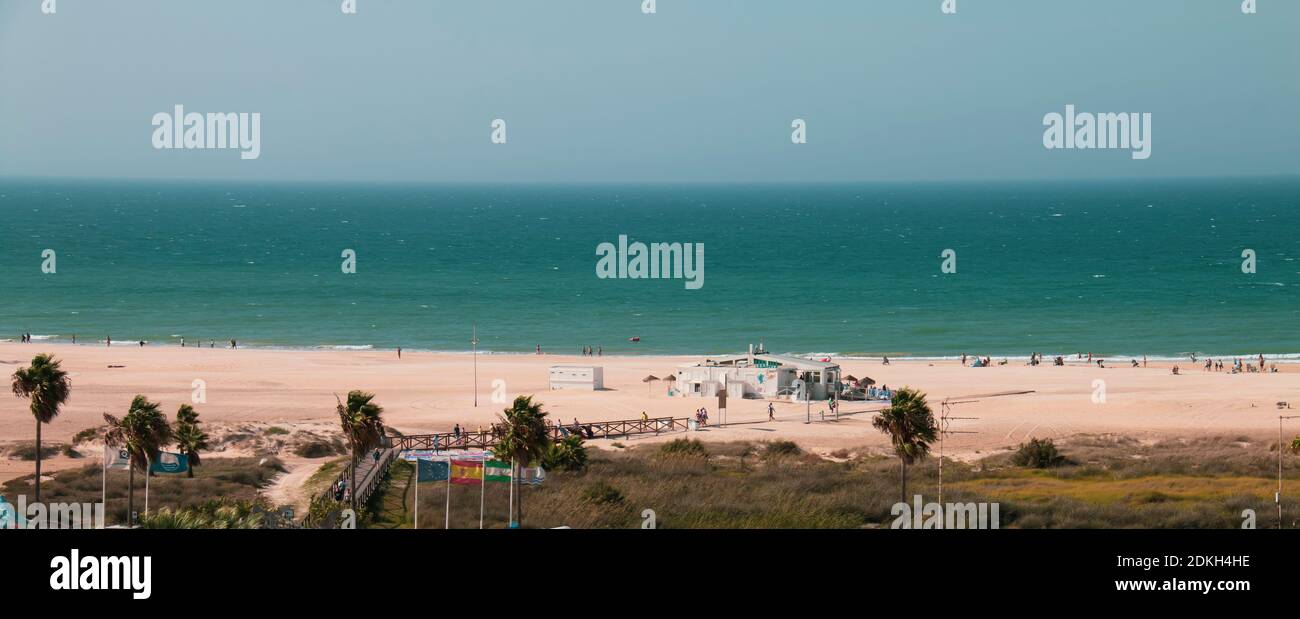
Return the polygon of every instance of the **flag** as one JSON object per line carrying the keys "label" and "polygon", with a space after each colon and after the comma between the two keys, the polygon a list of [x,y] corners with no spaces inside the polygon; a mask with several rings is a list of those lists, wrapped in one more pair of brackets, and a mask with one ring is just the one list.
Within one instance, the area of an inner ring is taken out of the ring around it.
{"label": "flag", "polygon": [[477,485],[482,483],[483,467],[483,461],[453,459],[450,463],[451,484],[470,484]]}
{"label": "flag", "polygon": [[174,453],[161,451],[156,461],[151,462],[150,471],[154,473],[179,473],[186,472],[189,468],[187,455]]}
{"label": "flag", "polygon": [[531,485],[539,485],[545,480],[546,474],[544,469],[538,465],[534,467],[522,467],[520,470],[520,483]]}
{"label": "flag", "polygon": [[443,481],[448,479],[450,466],[446,460],[437,461],[426,459],[417,459],[418,482],[437,481]]}
{"label": "flag", "polygon": [[128,452],[124,449],[115,448],[106,445],[104,449],[104,460],[103,465],[105,469],[109,469],[126,470],[130,468],[130,461]]}
{"label": "flag", "polygon": [[487,461],[485,464],[486,468],[485,473],[485,480],[489,482],[508,482],[511,478],[510,463],[501,461]]}

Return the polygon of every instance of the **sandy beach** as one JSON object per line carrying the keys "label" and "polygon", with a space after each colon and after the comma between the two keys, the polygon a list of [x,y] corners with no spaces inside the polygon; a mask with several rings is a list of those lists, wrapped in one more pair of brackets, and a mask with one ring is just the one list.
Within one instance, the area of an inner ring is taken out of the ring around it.
{"label": "sandy beach", "polygon": [[[845,401],[841,420],[822,422],[823,402],[811,405],[812,423],[805,423],[808,410],[803,403],[776,402],[776,422],[768,422],[766,400],[730,400],[726,427],[720,429],[716,399],[667,397],[667,382],[642,383],[648,374],[666,378],[678,364],[698,361],[696,357],[633,356],[590,358],[563,355],[480,354],[478,358],[478,407],[474,407],[473,360],[470,354],[405,353],[399,361],[394,351],[228,349],[0,343],[0,368],[8,375],[38,352],[54,352],[73,377],[73,397],[60,416],[42,431],[46,443],[67,443],[76,432],[102,424],[102,413],[123,414],[134,394],[146,394],[172,415],[179,404],[189,402],[196,379],[206,383],[206,402],[195,405],[210,428],[250,423],[329,432],[334,422],[334,394],[360,389],[376,392],[388,424],[405,433],[442,432],[458,423],[471,430],[491,422],[506,404],[493,401],[493,381],[504,381],[505,398],[534,393],[553,417],[566,422],[639,418],[643,410],[651,416],[688,416],[701,406],[708,407],[714,426],[693,434],[708,441],[790,439],[813,451],[886,449],[887,439],[870,426],[871,413],[881,405]],[[1300,403],[1300,366],[1280,363],[1279,373],[1236,374],[1207,372],[1183,362],[1181,375],[1173,375],[1168,362],[1132,369],[1124,359],[1105,369],[1073,361],[1065,367],[1016,363],[985,368],[963,367],[958,361],[838,360],[847,375],[868,376],[891,387],[913,386],[926,392],[937,416],[941,399],[976,400],[954,406],[952,415],[979,419],[952,421],[952,429],[973,433],[949,435],[945,447],[947,455],[966,459],[1013,446],[1032,437],[1062,438],[1076,434],[1115,433],[1149,440],[1208,435],[1276,436],[1278,400]],[[548,390],[548,366],[565,363],[594,363],[604,367],[605,391]],[[24,401],[10,396],[0,408],[0,444],[33,440],[34,426]],[[31,463],[0,458],[0,481],[31,472]],[[89,460],[58,457],[47,462],[46,471],[81,465]],[[1105,403],[1094,403],[1094,380],[1105,380]],[[959,396],[1025,391],[1033,393],[977,398]],[[668,440],[634,437],[630,442]]]}

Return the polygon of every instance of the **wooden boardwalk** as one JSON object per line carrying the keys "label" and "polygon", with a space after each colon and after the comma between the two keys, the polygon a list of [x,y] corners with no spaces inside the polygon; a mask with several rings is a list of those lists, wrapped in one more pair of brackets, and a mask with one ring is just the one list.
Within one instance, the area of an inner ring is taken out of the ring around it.
{"label": "wooden boardwalk", "polygon": [[[687,418],[662,417],[658,418],[590,422],[548,427],[553,441],[559,442],[574,434],[580,434],[586,439],[629,437],[633,435],[662,434],[687,430]],[[458,434],[454,432],[414,435],[393,438],[394,446],[400,450],[430,450],[435,451],[479,449],[490,449],[497,444],[497,437],[490,431],[462,432]]]}

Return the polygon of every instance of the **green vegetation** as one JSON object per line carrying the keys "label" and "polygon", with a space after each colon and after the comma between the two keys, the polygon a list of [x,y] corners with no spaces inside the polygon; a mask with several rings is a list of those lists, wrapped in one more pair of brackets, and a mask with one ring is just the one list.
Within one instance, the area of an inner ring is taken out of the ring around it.
{"label": "green vegetation", "polygon": [[142,528],[157,529],[251,529],[262,528],[267,518],[264,506],[255,501],[234,501],[224,499],[210,501],[200,506],[179,508],[164,507],[140,518],[139,523]]}
{"label": "green vegetation", "polygon": [[346,405],[342,400],[338,400],[336,411],[339,417],[342,430],[349,443],[351,458],[350,476],[347,487],[353,489],[351,503],[353,510],[357,509],[356,488],[356,470],[360,454],[377,446],[383,438],[382,407],[373,402],[375,395],[358,390],[348,392]]}
{"label": "green vegetation", "polygon": [[51,355],[42,353],[35,356],[28,367],[16,369],[12,377],[11,389],[14,396],[29,400],[29,410],[36,422],[35,446],[32,452],[35,465],[35,501],[41,502],[41,461],[44,453],[41,447],[41,430],[43,425],[51,422],[59,413],[62,406],[71,396],[71,380],[67,373],[61,369],[61,363]]}
{"label": "green vegetation", "polygon": [[1026,443],[1022,443],[1011,458],[1011,462],[1017,466],[1041,469],[1061,466],[1066,462],[1066,458],[1059,453],[1052,439],[1040,439],[1035,438]]}
{"label": "green vegetation", "polygon": [[784,440],[778,440],[767,443],[763,451],[763,456],[769,459],[798,456],[802,455],[803,451],[797,444],[792,441]]}
{"label": "green vegetation", "polygon": [[696,458],[707,459],[708,452],[704,444],[698,440],[690,439],[675,439],[671,441],[663,444],[659,448],[660,455],[666,458]]}
{"label": "green vegetation", "polygon": [[[8,449],[7,454],[8,458],[26,461],[35,461],[37,458],[37,453],[36,442],[20,442]],[[45,459],[58,455],[71,446],[60,444],[54,444],[50,445],[42,445],[40,451],[40,458]]]}
{"label": "green vegetation", "polygon": [[[581,471],[551,471],[541,486],[524,486],[521,491],[530,513],[529,527],[639,528],[642,509],[654,509],[660,528],[887,528],[894,518],[889,510],[898,499],[898,461],[892,457],[861,455],[831,460],[813,454],[742,460],[756,448],[755,443],[708,443],[678,439],[669,443],[640,445],[623,450],[591,450],[587,468]],[[1148,446],[1123,438],[1078,436],[1063,443],[1071,459],[1050,469],[1026,469],[1012,464],[1013,452],[1003,452],[972,463],[944,461],[944,502],[999,502],[1002,528],[1239,528],[1244,508],[1270,514],[1276,482],[1276,451],[1269,455],[1267,443],[1246,444],[1225,438],[1170,441]],[[451,486],[451,527],[478,527],[480,488],[471,486]],[[420,492],[420,528],[442,528],[447,488],[443,482],[423,483]],[[488,483],[485,489],[485,525],[495,529],[507,526],[508,485]],[[932,459],[909,468],[909,490],[929,501],[937,500],[937,463]],[[1286,465],[1289,488],[1300,482],[1300,458],[1292,457]],[[1300,515],[1300,491],[1283,496],[1285,513]],[[403,516],[409,522],[413,493],[402,487]],[[396,520],[396,516],[375,515],[375,521]],[[765,453],[770,447],[757,443],[757,452]],[[1259,526],[1273,526],[1262,516]]]}
{"label": "green vegetation", "polygon": [[[523,518],[523,511],[520,479],[520,468],[543,458],[553,446],[546,420],[547,413],[541,409],[541,403],[532,401],[532,396],[517,396],[510,407],[504,410],[499,417],[502,430],[494,453],[501,458],[508,458],[512,465],[511,485],[515,496],[520,498],[510,505],[514,510],[511,520],[519,524]],[[585,458],[585,448],[581,457]]]}
{"label": "green vegetation", "polygon": [[345,453],[347,452],[347,448],[338,441],[316,440],[301,443],[294,448],[294,453],[300,457],[309,458],[317,458],[328,457]]}
{"label": "green vegetation", "polygon": [[175,439],[179,452],[187,456],[188,464],[187,476],[192,478],[194,474],[194,468],[202,465],[199,451],[208,449],[209,436],[200,428],[199,414],[188,404],[181,404],[178,410],[175,434]]}
{"label": "green vegetation", "polygon": [[284,428],[276,426],[273,426],[268,428],[264,431],[264,435],[268,436],[285,435],[290,434],[290,431]]}
{"label": "green vegetation", "polygon": [[901,500],[908,503],[907,480],[907,467],[927,457],[929,453],[929,445],[937,439],[938,429],[924,393],[904,386],[893,394],[890,407],[883,410],[873,419],[873,426],[881,432],[889,436],[895,453],[899,457],[901,464]]}
{"label": "green vegetation", "polygon": [[162,447],[172,440],[172,428],[156,403],[150,401],[142,395],[137,395],[133,400],[126,416],[120,420],[105,412],[104,418],[108,427],[105,439],[107,445],[125,449],[129,455],[129,488],[127,497],[128,505],[127,513],[134,513],[134,501],[135,471],[139,469],[149,474],[149,463],[157,460]]}
{"label": "green vegetation", "polygon": [[589,457],[582,437],[575,434],[566,437],[560,442],[551,444],[547,449],[541,460],[541,464],[546,470],[565,471],[579,471],[586,467]]}
{"label": "green vegetation", "polygon": [[[257,491],[270,483],[271,479],[285,470],[277,459],[235,458],[209,459],[192,479],[181,475],[157,475],[150,480],[149,515],[164,508],[174,511],[208,506],[216,496],[222,501],[262,505]],[[107,489],[106,520],[109,525],[126,524],[128,512],[128,472],[113,470],[108,471],[106,486],[102,486],[102,467],[97,463],[52,474],[45,484],[44,499],[51,502],[99,502],[102,488]],[[2,487],[3,493],[10,498],[30,492],[32,479],[31,475],[7,481]],[[142,509],[142,502],[137,500],[134,507]]]}
{"label": "green vegetation", "polygon": [[76,445],[98,439],[105,427],[101,426],[99,427],[87,428],[80,431],[75,434],[72,439],[72,445]]}

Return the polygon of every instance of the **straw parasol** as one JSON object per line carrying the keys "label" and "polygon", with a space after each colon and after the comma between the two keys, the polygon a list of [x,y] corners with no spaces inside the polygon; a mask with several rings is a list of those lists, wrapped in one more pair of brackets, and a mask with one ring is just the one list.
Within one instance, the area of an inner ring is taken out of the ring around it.
{"label": "straw parasol", "polygon": [[652,374],[644,378],[643,382],[647,384],[647,392],[648,398],[651,394],[651,390],[650,383],[656,381],[661,380],[656,376]]}

